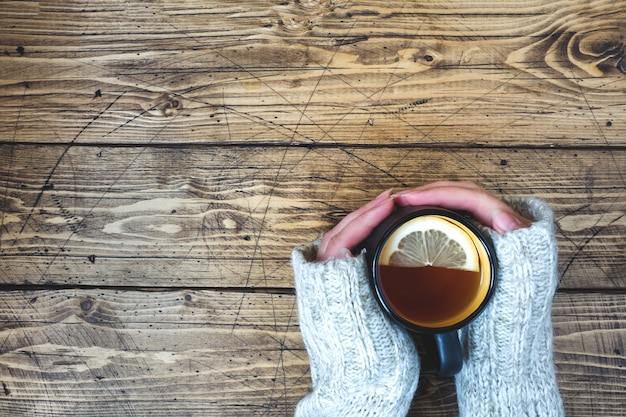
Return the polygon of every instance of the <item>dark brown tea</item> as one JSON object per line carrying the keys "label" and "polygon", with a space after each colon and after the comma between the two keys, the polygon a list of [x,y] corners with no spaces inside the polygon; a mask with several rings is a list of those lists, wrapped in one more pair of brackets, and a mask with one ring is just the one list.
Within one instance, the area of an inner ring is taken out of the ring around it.
{"label": "dark brown tea", "polygon": [[408,267],[379,265],[379,285],[389,306],[398,315],[410,322],[423,327],[441,327],[466,319],[475,309],[475,304],[481,284],[481,272],[429,266],[421,267]]}

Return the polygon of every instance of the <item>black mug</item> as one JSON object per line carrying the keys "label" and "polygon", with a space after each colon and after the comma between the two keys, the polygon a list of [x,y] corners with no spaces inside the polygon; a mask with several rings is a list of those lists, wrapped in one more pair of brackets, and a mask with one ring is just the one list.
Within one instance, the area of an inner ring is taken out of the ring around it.
{"label": "black mug", "polygon": [[413,332],[433,336],[438,354],[438,374],[444,377],[456,375],[462,367],[463,355],[457,331],[476,317],[486,306],[494,290],[497,264],[495,252],[491,243],[469,219],[461,213],[437,207],[410,206],[398,208],[380,224],[360,246],[364,249],[371,281],[377,300],[382,308],[392,319]]}

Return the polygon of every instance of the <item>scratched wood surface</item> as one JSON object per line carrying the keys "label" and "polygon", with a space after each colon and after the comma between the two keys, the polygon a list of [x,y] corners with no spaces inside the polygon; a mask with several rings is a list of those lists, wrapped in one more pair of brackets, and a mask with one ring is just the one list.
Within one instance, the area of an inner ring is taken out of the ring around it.
{"label": "scratched wood surface", "polygon": [[[561,285],[554,303],[555,355],[567,416],[622,416],[626,401],[626,1],[588,0],[514,2],[437,0],[433,2],[332,0],[239,1],[0,1],[0,383],[0,416],[291,416],[297,402],[310,388],[308,360],[300,335],[289,258],[292,247],[313,240],[347,214],[386,188],[402,189],[441,179],[468,179],[507,199],[531,194],[546,200],[555,208]],[[457,414],[453,384],[424,373],[409,416],[447,416]]]}

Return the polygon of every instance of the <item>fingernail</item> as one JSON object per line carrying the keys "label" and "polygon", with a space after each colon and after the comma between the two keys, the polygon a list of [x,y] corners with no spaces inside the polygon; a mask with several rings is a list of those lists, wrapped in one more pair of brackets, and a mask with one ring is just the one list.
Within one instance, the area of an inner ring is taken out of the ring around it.
{"label": "fingernail", "polygon": [[391,198],[391,193],[392,189],[388,189],[383,192],[376,197],[372,202],[377,206],[382,204]]}
{"label": "fingernail", "polygon": [[406,191],[401,191],[392,195],[391,197],[394,201],[395,204],[399,206],[410,205],[410,203],[407,203],[404,198],[410,192],[405,190]]}
{"label": "fingernail", "polygon": [[520,228],[524,225],[519,219],[507,212],[501,209],[498,209],[494,211],[492,218],[492,224],[495,231],[502,233],[510,232]]}
{"label": "fingernail", "polygon": [[380,200],[390,198],[393,188],[391,188],[384,191],[380,194],[377,196],[375,200]]}

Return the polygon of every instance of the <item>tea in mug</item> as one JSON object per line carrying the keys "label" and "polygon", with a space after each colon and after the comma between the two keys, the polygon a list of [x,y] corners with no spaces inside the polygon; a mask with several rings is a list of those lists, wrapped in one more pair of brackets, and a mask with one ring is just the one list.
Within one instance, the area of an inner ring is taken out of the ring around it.
{"label": "tea in mug", "polygon": [[446,328],[457,325],[472,317],[482,306],[491,288],[492,272],[490,262],[483,244],[473,230],[458,220],[444,216],[432,214],[416,217],[399,226],[388,236],[379,252],[377,278],[377,286],[383,301],[391,312],[412,325],[433,329]]}
{"label": "tea in mug", "polygon": [[399,207],[378,225],[360,246],[364,250],[370,276],[377,300],[382,308],[392,319],[406,328],[432,340],[432,346],[437,352],[436,368],[440,376],[446,377],[453,376],[461,370],[464,358],[457,331],[478,315],[487,304],[495,286],[496,257],[493,246],[473,223],[461,213],[437,207],[406,206]]}
{"label": "tea in mug", "polygon": [[469,271],[435,266],[413,267],[385,265],[379,265],[379,285],[391,308],[400,316],[406,320],[424,327],[440,327],[440,324],[455,321],[457,317],[469,316],[468,308],[479,294],[482,279],[480,271]]}

